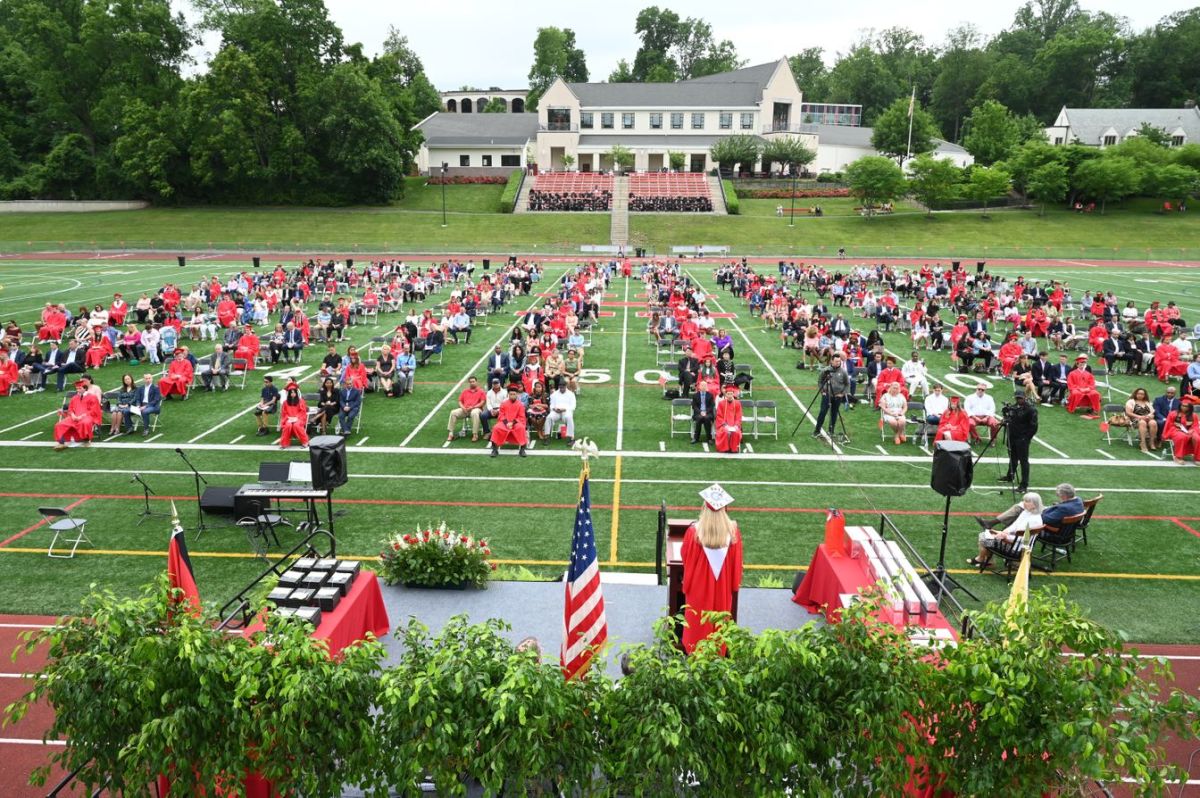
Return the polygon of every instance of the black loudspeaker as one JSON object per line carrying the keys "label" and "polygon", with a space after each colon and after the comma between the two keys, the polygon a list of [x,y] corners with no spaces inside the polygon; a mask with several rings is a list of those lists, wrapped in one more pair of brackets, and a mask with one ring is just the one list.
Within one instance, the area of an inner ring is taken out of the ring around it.
{"label": "black loudspeaker", "polygon": [[235,496],[238,491],[238,488],[213,486],[205,489],[200,500],[200,507],[205,513],[218,514],[233,514],[235,510]]}
{"label": "black loudspeaker", "polygon": [[508,265],[515,267],[517,264],[517,255],[510,255],[508,259]]}
{"label": "black loudspeaker", "polygon": [[985,271],[986,265],[986,261],[979,261],[976,266],[977,274],[981,274]]}
{"label": "black loudspeaker", "polygon": [[484,270],[490,270],[490,259],[484,258],[482,261],[482,266]]}
{"label": "black loudspeaker", "polygon": [[182,256],[177,256],[177,259],[179,267],[185,267],[186,263],[186,257],[181,255]]}
{"label": "black loudspeaker", "polygon": [[253,267],[257,269],[261,266],[261,262],[260,256],[252,256]]}
{"label": "black loudspeaker", "polygon": [[346,262],[346,268],[348,269],[352,269],[354,264],[354,260],[352,258],[348,258]]}
{"label": "black loudspeaker", "polygon": [[958,271],[961,266],[961,262],[957,260],[952,261],[952,271]]}
{"label": "black loudspeaker", "polygon": [[779,261],[778,262],[778,266],[781,271],[784,267],[785,269],[786,262],[782,260],[781,260]]}
{"label": "black loudspeaker", "polygon": [[313,488],[317,490],[332,490],[345,484],[348,479],[347,471],[345,439],[339,436],[316,436],[310,440],[309,449]]}
{"label": "black loudspeaker", "polygon": [[973,477],[973,465],[972,452],[968,444],[962,441],[937,441],[934,453],[930,487],[942,496],[962,496],[970,489]]}

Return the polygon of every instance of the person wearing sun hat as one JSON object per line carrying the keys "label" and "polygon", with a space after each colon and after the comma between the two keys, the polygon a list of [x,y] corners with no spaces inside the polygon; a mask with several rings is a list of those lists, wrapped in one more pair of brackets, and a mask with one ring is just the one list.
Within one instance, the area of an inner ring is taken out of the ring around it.
{"label": "person wearing sun hat", "polygon": [[1087,363],[1088,359],[1086,355],[1079,355],[1076,359],[1076,368],[1072,370],[1067,379],[1068,398],[1067,411],[1072,414],[1079,406],[1084,405],[1090,407],[1090,413],[1083,415],[1087,419],[1096,419],[1101,411],[1101,398],[1096,386],[1095,378],[1089,369]]}
{"label": "person wearing sun hat", "polygon": [[729,453],[739,453],[741,444],[743,413],[741,404],[738,398],[739,391],[736,385],[730,384],[725,387],[724,397],[717,403],[714,420],[715,447],[718,452]]}
{"label": "person wearing sun hat", "polygon": [[74,383],[76,392],[60,415],[60,420],[54,425],[53,436],[56,442],[55,451],[65,450],[67,441],[81,442],[84,446],[89,445],[93,437],[96,420],[101,415],[98,401],[95,396],[88,392],[89,381],[81,379]]}
{"label": "person wearing sun hat", "polygon": [[736,523],[729,517],[726,508],[734,500],[723,487],[715,483],[699,493],[703,500],[698,520],[687,529],[681,549],[683,564],[683,589],[686,603],[683,636],[683,645],[686,652],[691,654],[698,643],[715,631],[715,625],[703,621],[704,612],[732,612],[734,594],[740,587],[743,568],[743,550],[742,539]]}

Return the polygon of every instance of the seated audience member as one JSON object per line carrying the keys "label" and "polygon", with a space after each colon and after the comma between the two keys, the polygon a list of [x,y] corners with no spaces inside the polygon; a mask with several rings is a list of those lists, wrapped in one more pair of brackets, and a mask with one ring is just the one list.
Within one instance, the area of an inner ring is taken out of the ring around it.
{"label": "seated audience member", "polygon": [[945,396],[942,384],[934,384],[932,391],[924,400],[924,408],[926,423],[934,425],[939,424],[941,417],[949,407],[949,399]]}
{"label": "seated audience member", "polygon": [[7,350],[0,349],[0,397],[6,397],[18,382],[19,376],[19,371],[17,363],[10,358]]}
{"label": "seated audience member", "polygon": [[919,390],[922,395],[928,395],[929,391],[928,374],[925,364],[919,358],[918,353],[914,350],[910,360],[905,362],[901,370],[905,384],[909,389],[911,394],[915,394]]}
{"label": "seated audience member", "polygon": [[448,331],[452,338],[454,344],[459,344],[459,334],[465,334],[465,344],[470,343],[472,329],[470,316],[463,309],[449,318]]}
{"label": "seated audience member", "polygon": [[201,371],[201,378],[206,390],[211,392],[215,390],[225,390],[228,386],[229,377],[232,370],[232,358],[224,349],[223,344],[215,344],[213,353],[210,358],[208,366]]}
{"label": "seated audience member", "polygon": [[285,329],[283,343],[283,355],[285,360],[289,362],[295,361],[299,363],[305,344],[303,332],[298,328],[294,322],[289,322]]}
{"label": "seated audience member", "polygon": [[390,347],[385,345],[381,350],[373,369],[373,373],[377,381],[378,389],[383,391],[389,397],[395,397],[394,385],[396,373],[396,363]]}
{"label": "seated audience member", "polygon": [[354,386],[360,390],[365,390],[369,381],[368,373],[356,347],[350,346],[346,356],[343,360],[341,377],[342,381],[347,376],[351,377]]}
{"label": "seated audience member", "polygon": [[299,438],[301,448],[308,446],[309,439],[306,428],[308,421],[308,409],[306,403],[300,393],[298,384],[291,380],[286,387],[286,396],[281,404],[280,439],[280,449],[287,449],[290,445],[293,436]]}
{"label": "seated audience member", "polygon": [[976,438],[975,429],[979,426],[986,426],[989,431],[990,439],[994,440],[999,429],[999,421],[996,415],[995,400],[986,392],[988,385],[981,383],[976,386],[974,391],[964,399],[964,408],[969,418],[971,438]]}
{"label": "seated audience member", "polygon": [[575,435],[574,414],[576,407],[576,399],[575,394],[568,390],[565,380],[560,382],[557,389],[550,394],[549,401],[549,412],[543,427],[543,434],[552,436],[555,430],[565,428],[567,443],[573,443]]}
{"label": "seated audience member", "polygon": [[1200,463],[1197,456],[1200,452],[1200,430],[1192,397],[1188,396],[1182,399],[1178,410],[1173,411],[1166,417],[1162,433],[1163,441],[1171,446],[1174,463],[1182,465],[1185,457],[1191,456],[1194,463]]}
{"label": "seated audience member", "polygon": [[504,353],[500,344],[496,344],[491,354],[489,354],[486,364],[487,374],[489,384],[497,380],[503,382],[509,375],[512,361],[509,355]]}
{"label": "seated audience member", "polygon": [[497,422],[493,428],[490,436],[491,448],[490,456],[495,457],[499,455],[500,447],[509,443],[519,445],[519,456],[525,457],[528,443],[526,409],[518,397],[520,388],[516,383],[508,386],[508,397],[501,405],[497,418]]}
{"label": "seated audience member", "polygon": [[442,351],[445,341],[444,333],[437,327],[433,327],[429,332],[425,340],[425,346],[422,352],[420,363],[421,366],[425,366],[432,357],[438,354]]}
{"label": "seated audience member", "polygon": [[1091,411],[1082,417],[1089,419],[1097,418],[1101,410],[1101,397],[1096,387],[1095,377],[1088,369],[1086,355],[1080,355],[1076,360],[1076,367],[1067,378],[1068,398],[1067,411],[1072,413],[1081,406],[1089,407]]}
{"label": "seated audience member", "polygon": [[1154,415],[1158,428],[1161,440],[1162,432],[1167,416],[1172,412],[1180,408],[1181,402],[1177,395],[1177,390],[1175,386],[1167,386],[1164,395],[1154,399],[1153,403]]}
{"label": "seated audience member", "polygon": [[715,446],[716,451],[724,453],[739,453],[741,448],[743,414],[742,407],[738,397],[739,392],[736,385],[729,385],[725,387],[724,397],[717,404],[714,420]]}
{"label": "seated audience member", "polygon": [[1113,335],[1104,341],[1102,349],[1104,361],[1110,374],[1114,373],[1115,365],[1119,362],[1125,362],[1125,373],[1130,374],[1140,361],[1140,357],[1132,345],[1121,335]]}
{"label": "seated audience member", "polygon": [[340,374],[342,367],[342,358],[338,354],[334,345],[330,344],[327,348],[327,352],[323,359],[319,373],[323,377],[336,377]]}
{"label": "seated audience member", "polygon": [[472,442],[476,442],[480,439],[481,429],[481,415],[486,405],[486,396],[484,391],[479,387],[477,378],[473,376],[468,378],[468,385],[460,394],[457,407],[451,411],[448,421],[448,434],[447,441],[452,442],[456,436],[456,428],[461,419],[470,418],[472,427]]}
{"label": "seated audience member", "polygon": [[59,421],[54,425],[53,435],[56,442],[55,451],[62,451],[68,442],[78,442],[85,446],[89,445],[94,435],[94,430],[101,413],[99,402],[94,395],[88,393],[88,382],[81,379],[75,383],[76,392],[69,400],[65,408],[59,411]]}
{"label": "seated audience member", "polygon": [[172,395],[187,396],[194,377],[194,368],[191,362],[186,358],[186,350],[181,348],[175,351],[174,356],[167,370],[166,375],[159,380],[159,388],[165,401]]}
{"label": "seated audience member", "polygon": [[142,433],[143,437],[149,436],[149,431],[153,425],[150,416],[158,416],[161,412],[162,394],[159,388],[155,383],[151,374],[144,374],[142,384],[138,386],[135,400],[130,410],[131,414],[140,418],[142,422]]}
{"label": "seated audience member", "polygon": [[549,391],[554,391],[565,383],[565,360],[561,352],[556,349],[552,349],[545,358],[544,369],[545,380]]}
{"label": "seated audience member", "polygon": [[[261,349],[261,343],[259,338],[253,329],[252,325],[246,324],[241,336],[238,340],[236,348],[234,353],[234,357],[247,359],[249,369],[253,368],[255,361],[258,356]],[[282,344],[280,344],[280,349],[282,352]]]}
{"label": "seated audience member", "polygon": [[527,425],[529,429],[535,430],[540,440],[545,438],[544,424],[549,412],[549,398],[541,381],[532,382],[532,386],[523,396],[523,404],[526,408]]}
{"label": "seated audience member", "polygon": [[340,394],[332,377],[325,377],[317,397],[317,413],[314,418],[314,422],[322,435],[327,434],[328,426],[330,422],[337,418],[341,410]]}
{"label": "seated audience member", "polygon": [[[700,434],[704,433],[705,441],[713,441],[714,421],[717,403],[717,399],[710,383],[702,379],[697,385],[697,389],[691,399],[692,415],[692,424],[691,443],[695,444],[700,442]],[[723,384],[732,385],[732,381]]]}
{"label": "seated audience member", "polygon": [[413,392],[415,372],[417,365],[416,357],[405,347],[396,357],[396,374],[394,391],[396,396],[402,396]]}
{"label": "seated audience member", "polygon": [[893,431],[894,444],[898,445],[906,441],[906,420],[907,401],[901,392],[899,383],[893,382],[886,386],[886,391],[882,394],[879,404],[882,423]]}
{"label": "seated audience member", "polygon": [[[1077,497],[1074,487],[1068,483],[1061,483],[1056,488],[1057,503],[1041,511],[1041,526],[1059,527],[1065,518],[1083,513],[1084,509],[1083,501]],[[986,530],[1007,527],[1019,518],[1022,512],[1026,509],[1022,500],[992,519],[976,516],[976,521]]]}
{"label": "seated audience member", "polygon": [[260,393],[260,399],[253,412],[256,418],[257,426],[256,435],[261,436],[269,435],[271,431],[269,425],[269,416],[273,415],[280,410],[280,393],[278,389],[273,383],[273,376],[263,376],[263,387]]}
{"label": "seated audience member", "polygon": [[[268,347],[272,365],[277,364],[284,352],[284,344],[285,334],[283,324],[276,324],[267,339]],[[240,344],[237,351],[241,351]],[[242,357],[242,355],[237,356]]]}
{"label": "seated audience member", "polygon": [[131,410],[137,398],[137,386],[132,376],[127,373],[122,376],[121,384],[111,404],[111,413],[110,436],[114,436],[128,431],[131,424]]}
{"label": "seated audience member", "polygon": [[967,442],[972,428],[967,414],[963,409],[957,396],[950,396],[949,405],[941,416],[936,433],[936,440],[953,440],[963,442]]}
{"label": "seated audience member", "polygon": [[[17,378],[22,392],[27,393],[33,393],[42,391],[44,386],[45,360],[36,342],[33,342],[18,366]],[[14,362],[14,357],[8,358]]]}
{"label": "seated audience member", "polygon": [[1137,430],[1140,448],[1141,452],[1148,452],[1157,440],[1159,428],[1155,416],[1153,405],[1145,388],[1138,387],[1125,404],[1125,414],[1131,427]]}
{"label": "seated audience member", "polygon": [[355,419],[360,415],[364,396],[362,389],[355,387],[351,378],[347,376],[343,380],[342,388],[339,397],[339,409],[338,413],[339,425],[338,434],[345,436],[350,436]]}
{"label": "seated audience member", "polygon": [[977,556],[967,561],[969,565],[982,568],[990,562],[994,549],[1002,544],[1007,544],[1019,539],[1024,541],[1023,545],[1029,545],[1033,542],[1024,535],[1028,532],[1043,527],[1042,514],[1045,508],[1039,494],[1031,492],[1024,495],[1020,504],[1021,509],[1017,517],[999,531],[995,531],[991,526],[985,526],[978,536],[979,551]]}
{"label": "seated audience member", "polygon": [[1034,368],[1030,361],[1032,357],[1023,351],[1010,373],[1015,389],[1024,390],[1029,397],[1038,397],[1037,385],[1035,381]]}
{"label": "seated audience member", "polygon": [[507,393],[503,388],[501,378],[492,378],[490,387],[486,394],[484,411],[481,415],[481,425],[483,435],[490,436],[490,422],[498,417],[500,406],[507,397]]}

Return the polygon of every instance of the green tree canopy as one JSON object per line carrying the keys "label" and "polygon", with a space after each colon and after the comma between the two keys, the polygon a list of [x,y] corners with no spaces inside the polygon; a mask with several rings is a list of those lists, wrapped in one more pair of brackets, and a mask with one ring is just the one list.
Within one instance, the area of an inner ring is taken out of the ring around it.
{"label": "green tree canopy", "polygon": [[973,167],[968,180],[964,188],[965,195],[969,198],[983,203],[985,213],[991,200],[1008,194],[1011,189],[1012,182],[1011,175],[1001,167]]}
{"label": "green tree canopy", "polygon": [[926,207],[929,214],[936,208],[957,197],[962,183],[962,171],[950,158],[936,159],[929,153],[923,153],[911,161],[909,165],[910,172],[909,189],[911,194]]}
{"label": "green tree canopy", "polygon": [[988,100],[975,107],[965,124],[964,129],[963,145],[975,159],[976,163],[987,166],[1007,158],[1019,143],[1020,132],[1017,123],[1005,106],[995,100]]}
{"label": "green tree canopy", "polygon": [[[635,82],[673,82],[733,70],[743,65],[732,42],[728,40],[715,41],[710,23],[698,18],[682,18],[671,9],[652,6],[641,10],[635,19],[635,32],[642,40],[628,73]],[[614,76],[626,74],[619,64]],[[621,82],[612,77],[613,82]]]}
{"label": "green tree canopy", "polygon": [[1141,192],[1148,196],[1153,196],[1169,201],[1178,202],[1196,194],[1200,187],[1200,172],[1190,167],[1178,164],[1165,163],[1147,165],[1144,169]]}
{"label": "green tree canopy", "polygon": [[1127,157],[1107,155],[1102,157],[1097,157],[1080,164],[1074,171],[1073,182],[1078,192],[1083,198],[1100,202],[1102,215],[1108,201],[1118,201],[1137,192],[1141,184],[1141,173],[1136,162]]}
{"label": "green tree canopy", "polygon": [[804,50],[788,59],[795,80],[802,93],[806,102],[824,102],[828,95],[828,70],[823,61],[823,49],[819,47],[811,47]]}
{"label": "green tree canopy", "polygon": [[[895,100],[874,123],[871,142],[873,147],[881,153],[896,159],[898,164],[903,164],[908,152],[909,134],[909,97]],[[929,113],[918,105],[914,105],[912,122],[911,145],[911,155],[916,155],[934,150],[935,145],[934,139],[938,136],[937,127]]]}
{"label": "green tree canopy", "polygon": [[763,164],[764,171],[768,170],[771,163],[779,163],[790,168],[789,172],[794,173],[811,163],[816,157],[816,153],[805,145],[801,139],[791,136],[772,136],[762,148],[760,154]]}
{"label": "green tree canopy", "polygon": [[907,182],[901,169],[895,162],[888,158],[880,156],[863,156],[846,167],[845,174],[852,194],[860,199],[867,210],[866,214],[869,219],[873,214],[873,209],[886,202],[890,202],[904,194],[907,189]]}
{"label": "green tree canopy", "polygon": [[587,82],[588,76],[585,54],[577,45],[574,31],[568,28],[543,27],[538,29],[534,44],[534,60],[529,72],[529,92],[526,102],[527,110],[536,110],[540,98],[557,77],[569,82]]}
{"label": "green tree canopy", "polygon": [[720,138],[710,149],[710,157],[719,164],[722,172],[727,174],[733,171],[740,165],[743,170],[752,170],[754,165],[759,159],[763,152],[763,147],[758,138],[750,135],[739,134]]}
{"label": "green tree canopy", "polygon": [[1039,216],[1044,216],[1046,203],[1060,203],[1066,196],[1069,189],[1069,178],[1066,166],[1062,163],[1051,161],[1038,166],[1031,171],[1028,177],[1025,193],[1039,202]]}

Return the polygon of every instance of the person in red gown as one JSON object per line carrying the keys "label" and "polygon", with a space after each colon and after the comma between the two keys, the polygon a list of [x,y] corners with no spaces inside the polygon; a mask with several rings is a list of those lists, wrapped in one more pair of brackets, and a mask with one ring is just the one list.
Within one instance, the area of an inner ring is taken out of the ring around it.
{"label": "person in red gown", "polygon": [[700,493],[704,500],[698,521],[687,529],[682,546],[683,582],[685,613],[682,641],[686,653],[691,654],[699,642],[715,631],[715,624],[705,622],[703,615],[707,612],[731,612],[733,608],[733,595],[740,587],[743,568],[743,544],[737,525],[728,515],[725,508],[734,500],[720,485],[714,484]]}
{"label": "person in red gown", "polygon": [[18,381],[18,369],[16,363],[9,358],[7,351],[0,351],[0,397],[8,396],[12,387]]}
{"label": "person in red gown", "polygon": [[1173,459],[1176,464],[1183,465],[1185,457],[1190,456],[1197,462],[1197,456],[1200,452],[1200,425],[1195,413],[1195,404],[1191,397],[1185,396],[1181,401],[1179,409],[1170,412],[1164,422],[1162,435],[1163,441],[1171,444],[1173,449]]}
{"label": "person in red gown", "polygon": [[940,418],[935,436],[935,440],[953,440],[967,443],[971,428],[969,417],[960,404],[959,396],[951,396],[948,408]]}
{"label": "person in red gown", "polygon": [[528,441],[526,414],[525,407],[518,398],[520,388],[514,384],[508,386],[508,398],[501,404],[498,412],[497,421],[493,426],[491,434],[491,457],[499,456],[499,447],[508,443],[516,443],[519,447],[519,455],[525,458]]}
{"label": "person in red gown", "polygon": [[227,295],[217,303],[216,311],[220,327],[227,328],[231,327],[236,323],[238,314],[238,308],[237,303]]}
{"label": "person in red gown", "polygon": [[286,387],[286,396],[281,405],[281,430],[280,449],[287,449],[290,445],[293,436],[298,438],[302,447],[306,447],[310,441],[306,430],[308,419],[308,408],[300,393],[298,384],[291,380]]}
{"label": "person in red gown", "polygon": [[738,399],[738,388],[732,383],[726,386],[724,398],[717,403],[714,419],[714,432],[716,451],[726,453],[739,453],[742,441],[742,427],[743,415],[741,403]]}
{"label": "person in red gown", "polygon": [[238,341],[237,347],[234,354],[235,358],[246,360],[248,369],[253,369],[255,361],[261,349],[261,343],[260,339],[255,333],[252,324],[246,324],[242,335]]}
{"label": "person in red gown", "polygon": [[1095,376],[1087,369],[1087,357],[1081,355],[1076,360],[1076,367],[1067,377],[1068,398],[1067,411],[1072,413],[1082,405],[1090,407],[1090,414],[1085,414],[1084,418],[1095,418],[1101,411],[1101,398],[1096,386]]}
{"label": "person in red gown", "polygon": [[38,329],[37,338],[42,341],[53,340],[60,340],[66,325],[66,315],[56,306],[48,304],[42,314],[42,324]]}
{"label": "person in red gown", "polygon": [[364,391],[369,381],[369,376],[365,365],[362,361],[357,348],[352,346],[348,348],[347,356],[348,360],[342,374],[342,380],[349,378],[355,388]]}
{"label": "person in red gown", "polygon": [[115,327],[123,326],[129,309],[128,303],[125,301],[120,293],[115,293],[114,298],[109,310],[109,324]]}
{"label": "person in red gown", "polygon": [[186,356],[186,350],[182,349],[176,350],[174,358],[168,368],[166,376],[160,379],[159,384],[160,391],[164,400],[168,399],[170,395],[175,394],[186,397],[192,383],[194,375],[194,368]]}
{"label": "person in red gown", "polygon": [[56,444],[54,448],[58,451],[65,449],[67,441],[76,441],[88,445],[93,438],[95,421],[101,414],[99,403],[95,396],[88,392],[89,383],[83,379],[75,383],[76,393],[70,400],[65,410],[60,413],[60,419],[55,425],[53,433]]}
{"label": "person in red gown", "polygon": [[96,369],[103,366],[107,357],[113,354],[112,341],[98,328],[93,331],[85,357],[86,366],[90,369]]}
{"label": "person in red gown", "polygon": [[999,354],[1002,376],[1008,377],[1021,354],[1021,347],[1015,334],[1009,334],[1006,342],[1000,347]]}
{"label": "person in red gown", "polygon": [[893,356],[888,356],[885,360],[886,365],[878,374],[876,380],[876,407],[879,407],[883,397],[891,383],[899,383],[901,392],[907,402],[909,398],[909,390],[903,373],[897,366],[897,359]]}

